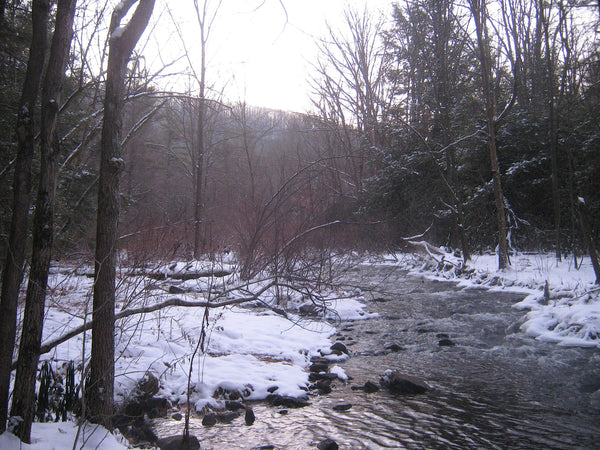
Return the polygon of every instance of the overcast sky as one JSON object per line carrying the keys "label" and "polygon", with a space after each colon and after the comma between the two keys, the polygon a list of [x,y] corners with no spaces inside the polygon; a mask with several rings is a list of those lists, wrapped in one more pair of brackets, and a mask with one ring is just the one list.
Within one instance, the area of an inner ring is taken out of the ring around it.
{"label": "overcast sky", "polygon": [[[243,100],[252,105],[303,112],[310,108],[308,79],[311,74],[311,64],[316,56],[314,40],[326,34],[326,22],[338,29],[344,9],[350,6],[362,11],[366,6],[374,15],[384,11],[389,15],[391,0],[223,0],[208,45],[207,83],[221,89],[225,84],[227,99],[231,101]],[[185,37],[185,45],[190,51],[194,65],[198,68],[199,33],[192,1],[168,2]],[[172,30],[164,31],[171,20],[164,8],[167,2],[158,4],[155,16],[159,21],[160,33],[155,33],[163,61],[181,54],[180,38]],[[217,5],[217,0],[210,0],[209,5]]]}

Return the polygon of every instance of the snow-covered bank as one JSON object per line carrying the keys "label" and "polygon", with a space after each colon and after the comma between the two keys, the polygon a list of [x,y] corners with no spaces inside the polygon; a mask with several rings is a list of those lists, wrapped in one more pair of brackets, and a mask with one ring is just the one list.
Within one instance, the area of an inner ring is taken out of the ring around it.
{"label": "snow-covered bank", "polygon": [[526,333],[540,340],[555,342],[561,345],[592,347],[600,347],[600,286],[594,284],[596,276],[589,258],[585,258],[579,268],[575,267],[572,258],[558,263],[553,254],[516,254],[511,257],[511,266],[503,270],[497,270],[498,263],[496,255],[475,255],[464,270],[459,257],[436,248],[441,252],[428,255],[390,255],[384,259],[388,264],[397,264],[410,270],[411,273],[434,279],[457,281],[459,287],[468,288],[484,287],[493,290],[510,290],[526,294],[524,300],[514,305],[515,309],[530,310],[525,314],[521,328]]}
{"label": "snow-covered bank", "polygon": [[[135,388],[137,382],[148,370],[160,380],[160,395],[169,398],[173,404],[187,402],[187,384],[192,356],[196,352],[191,370],[192,400],[198,410],[207,405],[220,406],[215,394],[218,388],[243,392],[248,400],[264,399],[269,393],[267,389],[277,386],[279,395],[298,396],[303,395],[308,384],[308,374],[306,370],[312,356],[319,356],[332,345],[330,338],[336,331],[331,322],[323,319],[355,320],[369,317],[358,293],[343,294],[327,292],[322,295],[325,316],[310,318],[294,315],[293,310],[304,301],[293,293],[286,294],[286,302],[292,311],[284,315],[262,307],[232,306],[207,310],[201,307],[171,307],[157,311],[129,317],[119,323],[116,334],[117,358],[115,369],[115,395],[126,399]],[[82,324],[86,301],[91,293],[91,279],[61,271],[53,275],[54,303],[48,312],[44,332],[44,341],[55,338],[70,329]],[[136,275],[122,278],[120,286],[119,309],[156,304],[174,296],[171,281],[167,280],[159,284],[151,278]],[[209,279],[204,277],[176,284],[176,296],[185,301],[196,301],[205,297],[207,291],[224,291],[236,283],[235,277]],[[58,346],[50,353],[42,356],[42,360],[75,361],[76,365],[89,356],[89,335],[83,352],[83,333]],[[198,270],[207,270],[205,266],[173,264],[170,269],[159,268],[158,273],[172,274],[175,269],[192,273]],[[273,305],[274,292],[269,288],[258,298],[262,305]],[[233,290],[226,298],[235,298],[244,294]],[[206,336],[203,343],[199,344],[203,332]],[[253,290],[261,290],[259,281]]]}
{"label": "snow-covered bank", "polygon": [[[44,423],[34,422],[32,426],[31,440],[31,444],[22,443],[16,436],[9,432],[6,432],[0,435],[0,449],[5,450],[62,450],[75,448],[82,450],[121,450],[129,448],[124,438],[118,435],[114,435],[104,428],[88,423],[82,426],[78,436],[78,427],[74,422]],[[73,446],[76,441],[77,445]]]}
{"label": "snow-covered bank", "polygon": [[[116,327],[115,398],[118,403],[130,397],[143,377],[149,372],[160,381],[157,396],[166,397],[174,407],[185,405],[188,401],[199,411],[204,407],[223,408],[229,396],[241,394],[246,401],[263,399],[273,392],[282,396],[302,397],[306,395],[309,384],[309,365],[312,356],[325,356],[334,361],[345,358],[331,354],[332,335],[336,333],[335,323],[340,320],[359,320],[369,318],[359,292],[311,291],[317,296],[304,295],[296,291],[268,286],[264,279],[241,283],[232,267],[225,264],[214,266],[207,263],[173,263],[146,269],[121,269],[118,283],[117,312],[155,305],[176,297],[183,302],[195,302],[218,298],[217,302],[248,298],[259,291],[259,298],[237,305],[215,308],[172,306],[152,312],[130,316],[118,322]],[[48,298],[43,343],[52,341],[90,320],[91,301],[93,285],[90,268],[55,267],[50,280],[51,294]],[[75,437],[73,423],[39,424],[34,425],[32,447],[20,446],[18,439],[6,432],[1,438],[0,448],[71,448]],[[80,334],[60,344],[42,356],[40,363],[50,360],[58,376],[63,376],[68,361],[73,361],[80,371],[90,354],[91,340],[89,333]],[[119,448],[119,443],[111,436],[99,448]],[[99,441],[90,441],[91,448],[95,448]],[[205,276],[213,272],[221,272],[215,277]],[[339,367],[340,379],[346,376]],[[191,388],[188,394],[188,377]]]}

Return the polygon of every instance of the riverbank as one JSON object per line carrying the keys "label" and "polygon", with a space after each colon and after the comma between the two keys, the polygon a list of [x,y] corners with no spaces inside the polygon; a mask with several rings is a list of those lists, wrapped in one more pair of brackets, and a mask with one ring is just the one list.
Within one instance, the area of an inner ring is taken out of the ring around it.
{"label": "riverbank", "polygon": [[[127,319],[120,324],[117,334],[116,400],[122,401],[133,394],[140,379],[150,372],[159,380],[156,396],[169,399],[172,406],[190,404],[199,411],[206,407],[221,408],[227,399],[225,393],[238,393],[246,400],[264,399],[275,387],[278,395],[296,397],[305,395],[309,383],[307,367],[314,356],[344,359],[345,355],[330,355],[337,321],[358,320],[375,317],[365,311],[367,301],[357,289],[324,291],[319,293],[323,302],[318,305],[290,292],[285,298],[286,311],[276,307],[283,293],[267,288],[258,300],[243,306],[233,306],[207,312],[202,308],[174,307]],[[497,271],[495,255],[476,256],[465,270],[455,255],[443,253],[423,256],[399,254],[367,259],[366,264],[391,265],[417,276],[456,282],[460,288],[512,291],[528,294],[513,308],[524,309],[520,329],[538,340],[556,342],[561,345],[597,347],[600,333],[600,303],[591,265],[586,259],[577,270],[568,261],[557,265],[551,255],[514,255],[510,269]],[[218,279],[189,278],[193,273],[206,272],[208,263],[177,263],[159,268],[164,277],[150,277],[130,271],[120,279],[119,309],[155,304],[175,295],[185,301],[197,299],[209,292],[225,291],[239,281],[231,274]],[[84,322],[92,286],[89,269],[61,267],[54,270],[44,338],[46,343]],[[0,437],[0,448],[45,449],[65,447],[54,442],[74,441],[77,429],[71,424],[41,424],[35,423],[32,446],[21,445],[9,433]],[[51,362],[60,374],[64,363],[73,359],[80,367],[89,355],[89,340],[80,335],[60,345],[41,358]],[[96,436],[103,435],[100,448],[111,450],[125,446],[124,440],[92,427]],[[233,274],[232,266],[222,264],[209,269]],[[206,337],[204,352],[198,352],[202,332]],[[96,448],[98,441],[92,441],[85,448]],[[229,296],[242,295],[247,286]],[[260,292],[261,281],[252,287]],[[188,376],[192,388],[188,395]],[[342,377],[344,369],[336,368]]]}
{"label": "riverbank", "polygon": [[534,338],[567,346],[600,347],[600,286],[595,283],[595,275],[590,259],[586,257],[578,262],[576,267],[572,258],[557,262],[553,254],[517,253],[511,257],[511,266],[503,270],[498,270],[497,256],[492,254],[474,255],[465,268],[457,256],[437,248],[435,252],[425,255],[398,254],[385,256],[382,262],[407,268],[412,274],[438,280],[456,281],[459,287],[467,289],[484,288],[494,291],[517,292],[526,294],[525,299],[512,307],[524,311],[521,330]]}

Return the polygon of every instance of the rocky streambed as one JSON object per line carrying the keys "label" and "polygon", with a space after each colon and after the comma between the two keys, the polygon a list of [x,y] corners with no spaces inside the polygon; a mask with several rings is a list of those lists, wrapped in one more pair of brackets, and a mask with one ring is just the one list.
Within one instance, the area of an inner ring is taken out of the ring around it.
{"label": "rocky streambed", "polygon": [[[451,283],[435,282],[410,276],[394,268],[382,266],[361,266],[351,276],[350,282],[371,291],[368,311],[378,313],[380,317],[362,321],[339,323],[335,351],[348,353],[350,358],[338,364],[350,379],[340,379],[326,359],[313,361],[311,376],[312,387],[305,400],[277,396],[276,388],[266,401],[246,403],[241,399],[229,398],[228,411],[190,418],[190,433],[197,438],[202,449],[271,449],[346,448],[466,449],[471,448],[552,449],[597,448],[600,441],[600,353],[599,349],[562,347],[534,340],[519,331],[523,312],[511,308],[521,295],[480,290],[459,290]],[[181,434],[184,422],[180,413],[170,412],[168,417],[151,420],[152,431],[161,438]]]}

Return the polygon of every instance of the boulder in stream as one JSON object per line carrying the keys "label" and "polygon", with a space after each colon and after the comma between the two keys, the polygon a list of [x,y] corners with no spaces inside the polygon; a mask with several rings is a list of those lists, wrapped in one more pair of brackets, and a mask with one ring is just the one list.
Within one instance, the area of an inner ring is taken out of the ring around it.
{"label": "boulder in stream", "polygon": [[332,409],[336,411],[347,411],[352,408],[352,404],[336,404],[338,405],[334,405]]}
{"label": "boulder in stream", "polygon": [[200,450],[200,444],[197,438],[191,434],[187,438],[182,435],[177,436],[173,436],[164,438],[158,440],[158,447],[162,450]]}
{"label": "boulder in stream", "polygon": [[424,381],[416,377],[404,374],[398,371],[387,370],[384,375],[380,380],[381,386],[386,387],[392,394],[422,394],[429,390],[430,388]]}
{"label": "boulder in stream", "polygon": [[448,338],[444,338],[439,340],[438,345],[442,347],[449,347],[457,345],[454,342]]}
{"label": "boulder in stream", "polygon": [[389,344],[384,347],[387,351],[388,350],[392,352],[399,352],[404,350],[405,349],[401,346],[395,343],[391,343],[393,344]]}
{"label": "boulder in stream", "polygon": [[363,386],[352,386],[351,389],[354,390],[360,390],[365,392],[366,393],[372,393],[377,392],[380,390],[380,386],[377,384],[371,381],[367,381]]}
{"label": "boulder in stream", "polygon": [[286,408],[299,408],[309,406],[310,404],[309,402],[303,399],[286,396],[282,396],[277,394],[271,394],[266,398],[269,403],[273,406],[282,406]]}
{"label": "boulder in stream", "polygon": [[205,414],[202,420],[202,425],[205,426],[209,427],[210,426],[214,426],[217,422],[217,418],[215,414],[214,413]]}
{"label": "boulder in stream", "polygon": [[338,450],[338,444],[333,440],[328,438],[323,440],[316,447],[320,450]]}
{"label": "boulder in stream", "polygon": [[348,354],[348,351],[346,346],[341,342],[337,341],[330,348],[332,352],[339,355],[343,353]]}
{"label": "boulder in stream", "polygon": [[252,426],[255,421],[256,417],[255,416],[254,410],[253,412],[252,408],[248,408],[245,413],[245,422],[247,426]]}

